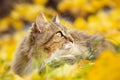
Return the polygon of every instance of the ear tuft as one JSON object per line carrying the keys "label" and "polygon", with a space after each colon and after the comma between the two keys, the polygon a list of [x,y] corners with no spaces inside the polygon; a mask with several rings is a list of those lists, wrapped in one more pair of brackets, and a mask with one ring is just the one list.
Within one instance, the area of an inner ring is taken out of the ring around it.
{"label": "ear tuft", "polygon": [[57,15],[53,17],[52,21],[56,23],[60,23],[60,19],[59,19],[58,15]]}

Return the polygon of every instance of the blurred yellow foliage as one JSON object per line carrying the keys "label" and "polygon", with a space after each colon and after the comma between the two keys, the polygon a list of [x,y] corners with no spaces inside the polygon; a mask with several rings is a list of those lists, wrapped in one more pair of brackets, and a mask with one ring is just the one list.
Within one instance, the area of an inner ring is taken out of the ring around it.
{"label": "blurred yellow foliage", "polygon": [[92,68],[88,73],[88,75],[87,80],[120,80],[120,66],[119,62],[120,58],[120,55],[117,55],[113,53],[110,51],[104,51],[106,52],[102,52],[104,53],[99,57],[95,63],[95,64]]}
{"label": "blurred yellow foliage", "polygon": [[8,29],[9,26],[8,25],[10,22],[10,18],[5,18],[1,20],[0,18],[0,26],[1,28],[0,27],[0,32]]}
{"label": "blurred yellow foliage", "polygon": [[[19,5],[15,5],[15,10],[14,11],[18,16],[19,14],[19,18],[25,19],[29,21],[34,21],[35,19],[35,18],[40,11],[43,12],[44,12],[45,8],[43,6],[39,5],[23,4]],[[14,17],[14,15],[11,16]],[[15,17],[16,17],[16,16],[15,15]]]}
{"label": "blurred yellow foliage", "polygon": [[31,0],[36,4],[45,5],[46,4],[48,0]]}
{"label": "blurred yellow foliage", "polygon": [[74,24],[75,28],[81,30],[85,30],[87,25],[87,22],[82,18],[77,18],[74,22]]}
{"label": "blurred yellow foliage", "polygon": [[103,0],[105,1],[100,0],[102,1],[94,0],[89,0],[91,1],[87,0],[64,0],[58,5],[58,9],[63,12],[69,10],[71,13],[75,12],[73,11],[77,9],[78,10],[83,10],[87,12],[95,12],[95,11],[100,9],[106,5],[108,5],[115,6],[113,5],[114,3],[113,2],[109,0]]}

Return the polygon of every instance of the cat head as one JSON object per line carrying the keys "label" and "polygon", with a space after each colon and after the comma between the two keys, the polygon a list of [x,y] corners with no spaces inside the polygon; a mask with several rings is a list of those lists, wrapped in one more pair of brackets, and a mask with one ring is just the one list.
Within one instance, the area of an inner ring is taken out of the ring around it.
{"label": "cat head", "polygon": [[33,44],[38,46],[43,47],[47,50],[49,51],[53,51],[58,48],[62,48],[64,44],[69,42],[73,42],[73,40],[71,36],[68,32],[67,28],[61,24],[60,23],[58,16],[54,16],[52,20],[53,21],[47,21],[47,20],[44,15],[43,13],[40,13],[36,18],[35,24],[34,22],[31,28],[30,37],[31,44],[32,42]]}

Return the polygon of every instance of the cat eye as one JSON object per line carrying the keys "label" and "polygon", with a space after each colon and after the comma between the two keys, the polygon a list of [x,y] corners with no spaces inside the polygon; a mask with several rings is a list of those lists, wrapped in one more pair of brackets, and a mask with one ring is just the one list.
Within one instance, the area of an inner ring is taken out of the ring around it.
{"label": "cat eye", "polygon": [[61,33],[60,31],[55,34],[59,37],[63,36],[62,31]]}

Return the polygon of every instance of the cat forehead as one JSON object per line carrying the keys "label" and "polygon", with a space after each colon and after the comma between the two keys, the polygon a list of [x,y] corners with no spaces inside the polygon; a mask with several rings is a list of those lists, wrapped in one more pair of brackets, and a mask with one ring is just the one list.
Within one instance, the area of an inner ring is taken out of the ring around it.
{"label": "cat forehead", "polygon": [[49,22],[48,27],[52,29],[54,31],[64,31],[64,33],[67,29],[65,26],[59,23],[51,22]]}

